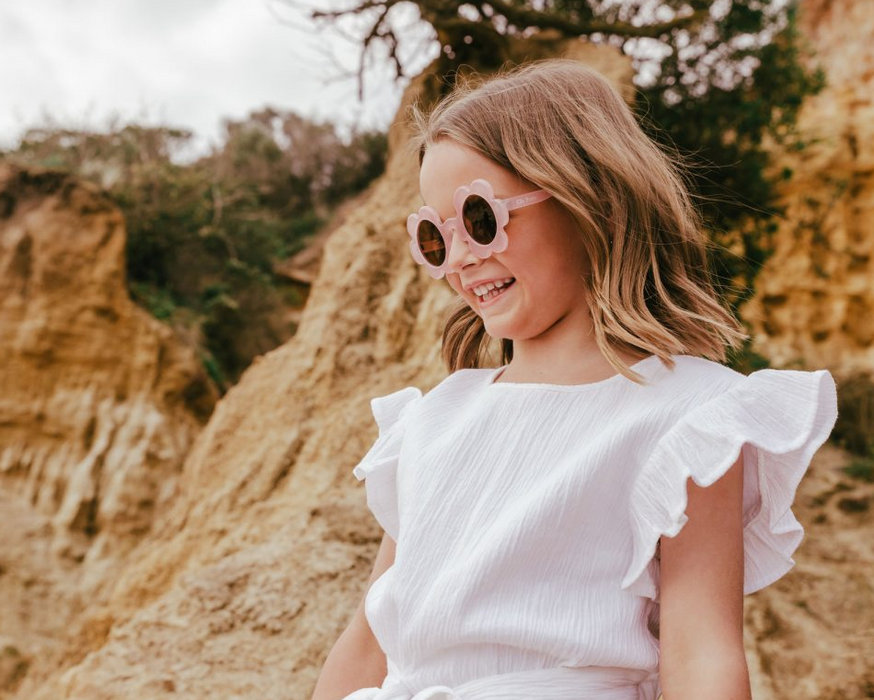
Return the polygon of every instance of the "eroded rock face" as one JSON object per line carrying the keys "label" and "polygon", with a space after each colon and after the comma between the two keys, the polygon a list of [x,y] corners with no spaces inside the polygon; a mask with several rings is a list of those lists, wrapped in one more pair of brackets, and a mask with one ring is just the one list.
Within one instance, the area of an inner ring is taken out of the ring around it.
{"label": "eroded rock face", "polygon": [[828,86],[818,95],[807,98],[798,117],[801,137],[810,143],[800,152],[776,152],[773,175],[777,179],[786,167],[793,174],[781,187],[782,200],[788,208],[774,239],[776,249],[757,279],[757,296],[743,309],[743,314],[754,326],[757,348],[777,366],[827,366],[841,373],[874,368],[874,16],[870,3],[853,0],[806,0],[802,5],[801,30],[816,52],[816,59],[826,72]]}
{"label": "eroded rock face", "polygon": [[[121,213],[94,188],[62,174],[4,166],[0,166],[0,488],[3,498],[0,525],[0,629],[7,645],[26,659],[47,654],[69,624],[73,609],[106,595],[106,581],[173,498],[185,455],[211,412],[217,397],[192,353],[180,345],[171,331],[129,300],[124,273],[125,230]],[[20,683],[25,662],[14,665],[13,681]]]}
{"label": "eroded rock face", "polygon": [[142,534],[150,525],[153,510],[172,494],[170,487],[191,442],[211,412],[215,397],[194,357],[178,345],[170,330],[132,303],[127,294],[124,271],[125,232],[121,212],[91,187],[58,173],[30,171],[4,166],[0,171],[0,350],[3,356],[0,377],[0,479],[5,493],[17,493],[43,513],[51,514],[56,526],[91,536],[105,534]]}
{"label": "eroded rock face", "polygon": [[58,173],[29,171],[6,166],[0,171],[0,351],[4,356],[0,369],[0,479],[5,493],[17,493],[43,513],[51,514],[56,527],[90,536],[142,534],[150,525],[153,511],[172,495],[172,484],[191,443],[210,413],[216,397],[193,355],[180,346],[169,329],[132,303],[127,293],[124,272],[125,229],[121,213],[93,188]]}
{"label": "eroded rock face", "polygon": [[[786,214],[774,236],[775,252],[756,279],[757,293],[741,312],[752,323],[756,349],[778,367],[827,367],[838,377],[874,371],[874,85],[874,15],[871,4],[852,0],[805,0],[801,4],[800,27],[826,73],[828,86],[818,95],[806,99],[799,117],[799,134],[808,144],[801,152],[775,151],[771,177],[779,179],[785,167],[792,173],[780,188]],[[871,601],[874,597],[874,550],[870,536],[874,488],[847,476],[841,470],[847,459],[829,445],[821,451],[801,485],[795,507],[806,537],[795,558],[797,566],[784,578],[745,600],[745,638],[756,700],[813,698],[851,700],[869,697],[874,686],[874,662],[867,651],[874,643]]]}
{"label": "eroded rock face", "polygon": [[[408,137],[401,117],[391,130],[388,169],[365,201],[329,239],[295,338],[257,360],[220,402],[189,453],[171,510],[118,576],[108,603],[87,608],[72,631],[62,661],[53,669],[31,670],[18,689],[16,698],[259,698],[267,697],[308,698],[328,649],[347,623],[362,595],[382,531],[365,506],[363,487],[350,473],[377,435],[368,400],[412,383],[426,391],[446,375],[440,359],[440,338],[452,291],[446,282],[435,282],[411,260],[406,243],[405,217],[419,206],[416,157],[402,148]],[[581,42],[569,42],[565,49],[615,78],[621,89],[630,95],[631,63],[613,50],[602,51]],[[561,45],[551,42],[524,47],[530,57],[561,52]],[[420,93],[428,81],[420,78],[409,87],[399,113]]]}
{"label": "eroded rock face", "polygon": [[[408,136],[400,116],[391,130],[388,169],[365,201],[329,239],[296,336],[285,345],[259,358],[220,402],[189,452],[170,507],[115,579],[110,596],[74,616],[60,661],[40,667],[37,655],[25,656],[30,670],[16,680],[15,700],[72,698],[147,699],[309,698],[326,654],[360,601],[381,535],[351,470],[378,433],[368,406],[370,399],[412,384],[426,391],[446,375],[440,360],[440,335],[453,291],[416,267],[406,248],[405,218],[418,206],[416,158],[402,150]],[[758,700],[831,697],[836,688],[860,688],[865,668],[836,673],[853,646],[843,634],[853,620],[837,608],[862,609],[867,594],[856,575],[851,586],[844,574],[871,574],[870,512],[841,510],[842,498],[863,502],[871,495],[853,483],[843,488],[834,462],[818,460],[819,478],[805,481],[798,514],[817,546],[804,549],[797,558],[812,585],[804,589],[813,612],[800,623],[792,574],[777,586],[747,599],[747,643]],[[580,55],[617,81],[630,94],[631,66],[618,54],[577,43]],[[428,79],[415,79],[408,90],[398,114],[427,87]],[[829,556],[838,556],[843,575],[832,580]],[[789,644],[794,652],[784,663],[776,655]],[[830,640],[830,648],[817,646],[813,639]],[[562,48],[550,43],[548,51],[555,56]],[[20,664],[2,672],[22,674]],[[842,547],[828,546],[839,534]]]}

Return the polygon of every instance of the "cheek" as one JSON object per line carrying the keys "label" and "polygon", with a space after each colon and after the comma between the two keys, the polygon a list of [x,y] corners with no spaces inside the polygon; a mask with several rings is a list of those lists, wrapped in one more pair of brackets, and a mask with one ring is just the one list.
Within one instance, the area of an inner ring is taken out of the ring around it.
{"label": "cheek", "polygon": [[473,302],[469,295],[464,292],[460,280],[458,273],[450,275],[446,274],[445,278],[450,286],[458,296],[462,297],[469,305],[473,305]]}
{"label": "cheek", "polygon": [[576,222],[571,215],[563,210],[551,210],[543,229],[543,241],[549,244],[551,257],[558,263],[560,268],[578,271],[583,264],[586,257],[584,245],[581,233]]}
{"label": "cheek", "polygon": [[468,306],[478,314],[477,306],[473,292],[467,293],[464,292],[457,273],[452,275],[446,275],[445,278],[450,286],[468,305]]}
{"label": "cheek", "polygon": [[563,222],[555,221],[551,227],[545,221],[543,227],[517,239],[515,248],[511,245],[504,254],[505,266],[516,274],[523,282],[523,286],[531,286],[540,292],[552,295],[559,290],[568,291],[582,283],[578,277],[588,274],[588,260],[578,230],[560,226]]}

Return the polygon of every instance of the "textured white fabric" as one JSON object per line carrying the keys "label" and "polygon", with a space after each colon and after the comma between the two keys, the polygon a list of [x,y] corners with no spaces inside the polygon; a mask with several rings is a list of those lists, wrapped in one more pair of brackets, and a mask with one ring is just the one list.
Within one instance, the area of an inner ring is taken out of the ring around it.
{"label": "textured white fabric", "polygon": [[380,436],[352,472],[364,482],[369,509],[397,544],[395,563],[373,583],[364,604],[368,621],[388,660],[388,675],[380,688],[364,688],[346,697],[352,700],[654,700],[658,693],[658,558],[654,558],[659,535],[676,536],[685,523],[687,478],[708,487],[744,453],[744,498],[745,594],[758,590],[787,573],[803,532],[791,510],[796,488],[816,449],[827,439],[837,416],[835,384],[828,371],[761,370],[746,376],[710,360],[679,355],[672,370],[652,355],[632,367],[648,381],[643,387],[618,374],[603,381],[575,386],[494,381],[504,369],[460,369],[424,395],[413,386],[370,401]]}

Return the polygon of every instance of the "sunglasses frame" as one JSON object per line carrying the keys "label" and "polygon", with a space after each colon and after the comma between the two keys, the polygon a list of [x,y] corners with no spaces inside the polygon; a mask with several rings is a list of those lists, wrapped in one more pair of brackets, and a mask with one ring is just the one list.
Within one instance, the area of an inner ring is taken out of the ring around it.
{"label": "sunglasses frame", "polygon": [[[482,259],[505,250],[508,244],[505,227],[509,221],[509,212],[551,198],[552,194],[543,189],[502,199],[495,198],[491,183],[479,177],[467,185],[462,185],[457,188],[453,196],[456,215],[443,222],[436,210],[429,206],[423,206],[415,213],[409,215],[407,219],[407,231],[411,239],[409,245],[413,259],[419,264],[424,266],[430,276],[435,279],[441,279],[446,273],[452,242],[456,236],[467,241],[473,254]],[[463,222],[463,206],[469,195],[477,195],[486,201],[492,209],[496,223],[496,232],[493,241],[488,244],[478,244],[471,236],[463,224],[457,226],[457,222]],[[435,266],[427,261],[419,247],[417,235],[418,225],[422,220],[427,220],[435,226],[443,238],[446,257],[440,266]]]}

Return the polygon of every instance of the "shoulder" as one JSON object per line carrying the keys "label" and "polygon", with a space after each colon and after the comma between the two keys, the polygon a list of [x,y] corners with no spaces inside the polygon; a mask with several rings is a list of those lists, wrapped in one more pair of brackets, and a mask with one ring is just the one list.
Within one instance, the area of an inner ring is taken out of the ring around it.
{"label": "shoulder", "polygon": [[662,372],[657,372],[655,378],[664,388],[680,392],[684,391],[708,391],[717,392],[727,387],[734,386],[745,379],[745,375],[721,363],[701,357],[686,355],[675,355],[671,357],[674,367],[668,367],[664,363],[660,363]]}
{"label": "shoulder", "polygon": [[426,393],[423,398],[423,403],[431,404],[448,400],[454,401],[462,397],[473,393],[483,386],[494,369],[472,368],[464,368],[452,372]]}
{"label": "shoulder", "polygon": [[408,435],[408,441],[415,442],[423,440],[432,444],[434,433],[444,433],[459,417],[465,410],[470,408],[475,401],[483,382],[487,381],[490,370],[484,369],[461,369],[449,374],[434,386],[410,403],[410,407],[404,413],[405,429]]}
{"label": "shoulder", "polygon": [[734,389],[748,378],[744,374],[720,363],[704,358],[686,355],[674,355],[670,366],[660,360],[648,365],[642,373],[647,383],[640,391],[634,390],[634,398],[641,411],[651,415],[655,414],[662,429],[667,429],[688,412]]}
{"label": "shoulder", "polygon": [[717,409],[726,414],[733,414],[739,419],[749,419],[749,413],[768,415],[794,409],[797,413],[815,409],[820,405],[831,406],[834,390],[834,381],[830,373],[823,369],[813,371],[765,368],[746,375],[720,363],[698,357],[681,355],[673,357],[675,366],[671,369],[660,363],[659,369],[653,372],[653,395],[681,408],[681,413],[691,412],[699,416]]}

